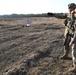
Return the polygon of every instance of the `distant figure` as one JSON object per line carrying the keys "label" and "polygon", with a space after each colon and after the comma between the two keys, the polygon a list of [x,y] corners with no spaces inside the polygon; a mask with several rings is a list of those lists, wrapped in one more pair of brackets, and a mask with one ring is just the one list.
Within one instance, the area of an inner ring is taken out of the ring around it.
{"label": "distant figure", "polygon": [[29,27],[31,23],[30,18],[26,18],[26,27]]}
{"label": "distant figure", "polygon": [[71,47],[72,49],[72,57],[73,63],[73,67],[68,70],[71,72],[76,72],[76,4],[74,3],[70,3],[69,5],[68,3],[68,8],[69,12],[67,17],[64,23],[65,25],[65,36],[64,49],[64,55],[63,55],[59,58],[64,59],[68,59],[69,48]]}

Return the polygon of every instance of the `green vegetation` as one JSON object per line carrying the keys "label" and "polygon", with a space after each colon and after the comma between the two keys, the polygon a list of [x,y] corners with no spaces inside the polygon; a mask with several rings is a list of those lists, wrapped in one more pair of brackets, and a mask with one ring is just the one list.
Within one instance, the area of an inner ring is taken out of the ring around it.
{"label": "green vegetation", "polygon": [[0,18],[20,18],[33,17],[54,17],[61,18],[65,18],[65,13],[43,13],[41,14],[17,14],[5,15],[0,15]]}
{"label": "green vegetation", "polygon": [[48,15],[44,13],[45,14],[17,14],[5,15],[0,15],[0,18],[19,18],[32,17],[47,17]]}

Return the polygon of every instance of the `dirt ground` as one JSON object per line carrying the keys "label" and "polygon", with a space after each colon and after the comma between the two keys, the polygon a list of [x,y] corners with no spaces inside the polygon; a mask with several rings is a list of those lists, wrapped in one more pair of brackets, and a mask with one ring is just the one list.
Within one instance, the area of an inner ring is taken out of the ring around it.
{"label": "dirt ground", "polygon": [[[72,61],[71,59],[67,60],[62,60],[58,58],[63,54],[63,46],[64,32],[64,28],[65,28],[63,24],[64,19],[60,19],[53,17],[40,17],[38,18],[31,18],[31,25],[30,27],[26,27],[25,24],[25,18],[4,19],[0,19],[0,75],[76,75],[75,73],[68,72],[69,68],[73,67],[72,66]],[[27,66],[27,63],[25,66],[26,61],[25,63],[24,60],[29,60],[30,64]],[[71,52],[70,50],[69,57],[71,57]],[[27,67],[27,69],[25,68]]]}

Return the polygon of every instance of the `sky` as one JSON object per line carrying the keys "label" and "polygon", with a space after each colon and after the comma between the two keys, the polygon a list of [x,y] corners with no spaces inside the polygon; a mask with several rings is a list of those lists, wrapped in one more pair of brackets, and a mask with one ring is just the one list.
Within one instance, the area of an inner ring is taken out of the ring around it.
{"label": "sky", "polygon": [[50,12],[57,13],[63,13],[68,12],[68,7],[66,6],[70,3],[76,3],[76,0],[0,0],[0,15],[11,14],[35,14],[46,13]]}

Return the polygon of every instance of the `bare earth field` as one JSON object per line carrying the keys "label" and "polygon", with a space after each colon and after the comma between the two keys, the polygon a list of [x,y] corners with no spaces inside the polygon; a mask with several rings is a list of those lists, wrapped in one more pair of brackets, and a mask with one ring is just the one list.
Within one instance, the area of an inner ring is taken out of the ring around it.
{"label": "bare earth field", "polygon": [[[39,17],[41,18],[31,18],[31,26],[29,27],[24,26],[25,24],[25,18],[13,19],[0,19],[0,75],[76,75],[75,73],[68,72],[69,68],[73,67],[72,66],[72,61],[71,59],[67,60],[62,60],[58,58],[63,54],[63,45],[64,31],[64,27],[63,23],[64,19],[59,19],[52,17],[45,18]],[[71,57],[71,52],[70,50],[69,57]],[[28,62],[24,62],[23,60],[28,60]]]}

